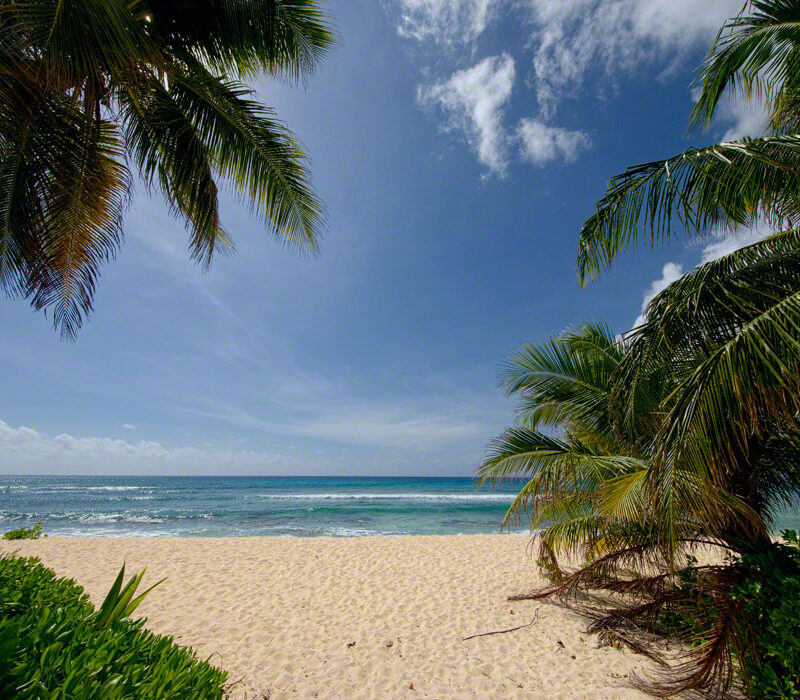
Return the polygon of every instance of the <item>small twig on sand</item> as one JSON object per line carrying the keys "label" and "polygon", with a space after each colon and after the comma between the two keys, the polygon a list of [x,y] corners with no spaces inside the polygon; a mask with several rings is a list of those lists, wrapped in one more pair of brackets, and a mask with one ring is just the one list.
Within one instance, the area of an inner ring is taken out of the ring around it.
{"label": "small twig on sand", "polygon": [[506,633],[511,632],[532,626],[538,620],[538,611],[537,609],[531,621],[531,622],[512,628],[475,634],[473,635],[462,638],[462,642],[473,638]]}

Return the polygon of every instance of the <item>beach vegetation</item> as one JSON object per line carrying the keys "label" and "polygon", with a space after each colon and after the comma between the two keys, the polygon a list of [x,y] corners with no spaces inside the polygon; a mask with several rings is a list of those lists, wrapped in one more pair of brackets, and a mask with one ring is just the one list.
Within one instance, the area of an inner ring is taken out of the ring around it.
{"label": "beach vegetation", "polygon": [[61,336],[72,339],[91,310],[101,265],[118,253],[123,236],[123,216],[137,180],[164,198],[171,213],[185,222],[191,259],[206,269],[216,254],[233,250],[232,238],[220,219],[219,194],[222,187],[240,198],[277,238],[301,250],[316,251],[325,220],[324,208],[312,185],[306,157],[300,142],[270,108],[259,103],[246,81],[261,74],[290,83],[305,80],[314,72],[334,41],[328,18],[315,0],[174,0],[166,3],[153,0],[78,0],[68,3],[51,0],[0,0],[0,285],[9,296],[28,298],[35,309],[48,311]]}
{"label": "beach vegetation", "polygon": [[[683,375],[692,373],[680,355],[642,362],[636,340],[615,336],[603,325],[587,325],[537,345],[527,345],[510,360],[503,375],[506,388],[519,402],[516,424],[493,442],[478,472],[481,481],[521,480],[521,489],[505,515],[504,525],[527,515],[539,545],[538,562],[551,582],[545,589],[511,599],[555,597],[590,618],[589,630],[612,646],[626,645],[666,665],[676,661],[678,667],[642,686],[661,694],[698,689],[727,693],[736,682],[757,684],[766,653],[765,638],[778,639],[791,628],[780,625],[796,611],[766,611],[779,600],[772,592],[759,597],[756,572],[774,570],[782,586],[800,585],[796,569],[775,563],[791,561],[771,537],[773,516],[800,493],[800,433],[795,425],[785,424],[748,439],[748,458],[729,470],[727,482],[713,481],[702,451],[682,454],[666,484],[660,481],[655,453],[668,406]],[[684,653],[668,654],[659,639],[678,641]],[[779,682],[790,683],[792,677],[780,674],[792,665],[771,664]],[[691,345],[685,341],[686,362],[690,362]],[[743,592],[754,597],[751,605],[746,604]],[[759,610],[757,625],[750,610]],[[568,569],[563,559],[579,566]]]}
{"label": "beach vegetation", "polygon": [[[145,619],[133,620],[122,614],[109,615],[108,610],[118,610],[124,595],[120,576],[102,607],[97,611],[82,588],[71,579],[58,577],[36,559],[5,555],[0,558],[0,675],[0,696],[11,698],[141,698],[145,697],[214,699],[223,697],[227,674],[198,658],[194,650],[176,644],[171,636],[154,634],[144,629]],[[130,610],[134,599],[129,598],[123,610]],[[135,591],[138,583],[127,585],[127,591]]]}
{"label": "beach vegetation", "polygon": [[11,530],[2,535],[2,539],[7,540],[32,540],[39,539],[43,536],[46,537],[42,532],[42,523],[39,522],[29,528],[23,527]]}
{"label": "beach vegetation", "polygon": [[122,586],[125,574],[125,565],[123,564],[117,577],[98,611],[94,621],[97,627],[106,627],[122,619],[129,618],[147,595],[166,579],[161,579],[138,595],[135,594],[146,572],[146,568],[131,577],[127,584]]}
{"label": "beach vegetation", "polygon": [[734,598],[742,604],[750,622],[758,632],[759,658],[747,657],[746,670],[753,696],[761,698],[800,698],[800,544],[795,530],[782,532],[782,543],[764,550],[743,555],[739,562],[746,572],[734,589]]}
{"label": "beach vegetation", "polygon": [[[506,517],[529,516],[540,543],[540,558],[552,585],[525,598],[557,597],[585,613],[603,640],[647,654],[664,666],[662,675],[639,683],[662,696],[693,690],[726,697],[736,684],[755,697],[794,697],[797,690],[797,591],[800,584],[795,537],[787,532],[787,543],[772,542],[776,512],[800,497],[800,138],[800,4],[791,0],[753,0],[722,28],[697,78],[700,96],[691,118],[695,126],[708,126],[724,93],[765,101],[769,115],[767,135],[691,149],[670,158],[632,167],[610,180],[607,192],[580,231],[577,269],[583,285],[612,265],[623,250],[668,240],[677,234],[704,236],[748,226],[768,228],[770,236],[695,269],[653,297],[642,324],[619,337],[596,324],[523,349],[509,361],[502,380],[509,394],[521,400],[517,424],[492,443],[478,474],[483,481],[522,480],[520,492]],[[679,653],[674,646],[659,645],[666,637],[680,640]],[[566,556],[574,563],[570,571],[560,564]]]}

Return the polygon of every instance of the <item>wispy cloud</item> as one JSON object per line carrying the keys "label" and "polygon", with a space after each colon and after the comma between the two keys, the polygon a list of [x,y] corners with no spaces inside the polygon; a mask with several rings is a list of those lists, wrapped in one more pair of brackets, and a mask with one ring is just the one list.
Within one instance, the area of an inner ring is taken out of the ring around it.
{"label": "wispy cloud", "polygon": [[304,437],[351,445],[415,451],[447,447],[466,441],[482,441],[495,430],[507,416],[505,411],[496,413],[486,407],[486,399],[477,398],[473,401],[459,397],[457,409],[449,408],[427,398],[416,398],[403,401],[392,400],[328,401],[324,397],[315,404],[298,404],[290,414],[281,419],[267,418],[238,406],[218,406],[202,413],[207,416],[226,421],[246,429],[254,429],[273,435]]}
{"label": "wispy cloud", "polygon": [[136,426],[132,424],[128,423],[124,423],[121,427],[126,430],[135,430]]}
{"label": "wispy cloud", "polygon": [[136,442],[100,437],[76,437],[66,433],[50,436],[29,427],[22,426],[13,428],[0,419],[0,452],[3,456],[0,472],[34,474],[107,474],[111,473],[128,474],[283,474],[300,469],[308,473],[319,470],[319,461],[299,459],[295,457],[252,450],[219,450],[208,447],[187,447],[169,448],[158,442],[144,440]]}
{"label": "wispy cloud", "polygon": [[588,134],[581,130],[572,131],[559,127],[551,127],[538,120],[528,118],[521,120],[517,130],[517,134],[521,147],[521,154],[524,159],[538,166],[554,161],[572,162],[576,160],[581,152],[591,147],[591,140]]}
{"label": "wispy cloud", "polygon": [[505,175],[508,163],[507,155],[508,139],[503,124],[503,110],[511,95],[515,78],[515,62],[509,55],[505,54],[486,58],[470,68],[456,72],[447,81],[420,87],[417,94],[419,103],[426,107],[438,106],[445,114],[444,130],[459,130],[476,153],[480,162],[489,168],[490,172],[501,177]]}
{"label": "wispy cloud", "polygon": [[599,78],[604,91],[616,81],[657,62],[661,71],[668,71],[694,49],[708,46],[723,22],[741,9],[741,0],[708,0],[700,3],[692,0],[531,0],[524,3],[531,28],[533,52],[533,81],[543,118],[552,117],[562,99],[583,88],[589,75]]}
{"label": "wispy cloud", "polygon": [[419,41],[431,41],[444,44],[460,43],[465,44],[473,41],[485,30],[500,2],[499,0],[395,0],[387,5],[395,18],[397,31],[401,36]]}

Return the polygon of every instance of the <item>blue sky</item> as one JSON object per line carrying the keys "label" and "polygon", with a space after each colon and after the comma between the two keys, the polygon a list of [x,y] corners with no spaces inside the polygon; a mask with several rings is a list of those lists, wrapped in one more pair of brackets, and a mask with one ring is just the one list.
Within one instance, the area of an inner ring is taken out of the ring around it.
{"label": "blue sky", "polygon": [[301,258],[272,238],[234,197],[225,201],[223,221],[238,249],[204,275],[189,262],[184,228],[140,187],[126,218],[126,243],[118,259],[104,267],[93,316],[74,343],[62,343],[46,319],[19,300],[0,303],[0,473],[469,475],[480,460],[487,442],[511,421],[513,406],[497,389],[498,368],[521,343],[543,339],[583,320],[604,320],[619,332],[632,326],[647,295],[692,266],[736,244],[722,239],[628,253],[601,280],[580,291],[574,271],[577,234],[610,177],[626,167],[724,137],[755,135],[762,125],[759,109],[733,102],[708,134],[686,134],[692,76],[722,22],[740,8],[740,0],[336,0],[328,3],[341,40],[306,90],[263,81],[259,95],[289,123],[311,153],[315,183],[328,208],[330,223],[319,258]]}

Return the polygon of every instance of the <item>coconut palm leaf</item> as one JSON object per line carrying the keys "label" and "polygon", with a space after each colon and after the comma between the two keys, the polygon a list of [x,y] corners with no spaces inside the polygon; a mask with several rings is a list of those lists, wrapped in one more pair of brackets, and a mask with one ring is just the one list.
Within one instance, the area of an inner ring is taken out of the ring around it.
{"label": "coconut palm leaf", "polygon": [[191,233],[191,249],[193,258],[208,266],[220,240],[221,228],[218,207],[218,191],[213,175],[213,160],[192,121],[175,101],[161,82],[152,78],[139,82],[137,91],[129,90],[120,94],[119,99],[127,148],[143,179],[150,187],[157,186],[175,213],[183,216]]}
{"label": "coconut palm leaf", "polygon": [[786,103],[786,97],[792,93],[798,66],[798,48],[800,44],[800,4],[795,0],[753,0],[745,4],[741,13],[723,26],[701,69],[697,82],[701,87],[701,92],[692,114],[692,122],[699,125],[709,124],[725,92],[739,93],[748,99],[755,96],[769,99],[772,104]]}
{"label": "coconut palm leaf", "polygon": [[[764,447],[763,436],[780,431],[787,469],[792,462],[787,456],[793,452],[793,425],[797,426],[797,371],[800,360],[800,325],[797,306],[800,289],[800,233],[788,230],[702,266],[666,289],[650,304],[648,321],[631,334],[628,354],[620,364],[620,388],[613,404],[631,413],[624,397],[642,373],[674,372],[676,381],[664,401],[664,421],[655,439],[654,470],[668,469],[686,459],[696,470],[721,485],[744,464],[752,471],[755,457]],[[791,477],[787,493],[800,484]]]}
{"label": "coconut palm leaf", "polygon": [[218,183],[224,183],[263,220],[272,234],[298,249],[316,251],[325,220],[323,207],[313,188],[302,146],[271,109],[260,105],[240,79],[263,71],[290,82],[308,77],[328,51],[333,39],[326,15],[313,0],[130,0],[0,0],[0,198],[0,282],[7,294],[28,296],[35,308],[50,311],[63,337],[73,337],[90,310],[102,263],[117,252],[122,238],[122,219],[131,180],[126,164],[133,163],[148,186],[162,192],[173,214],[183,219],[190,232],[190,257],[207,268],[217,251],[231,250],[231,241],[218,216]]}
{"label": "coconut palm leaf", "polygon": [[179,53],[189,51],[196,60],[204,61],[217,74],[235,74],[240,77],[251,76],[260,70],[295,80],[302,79],[314,71],[330,50],[333,40],[328,17],[313,0],[252,0],[245,2],[230,0],[209,0],[199,3],[194,0],[140,0],[134,4],[134,11],[149,16],[153,33],[173,51]]}
{"label": "coconut palm leaf", "polygon": [[37,194],[37,180],[29,158],[30,146],[29,135],[24,127],[20,125],[19,135],[13,142],[0,141],[0,284],[9,295],[17,295],[24,294],[28,273],[27,254],[34,237],[31,231],[33,221],[40,222],[42,218],[41,201]]}
{"label": "coconut palm leaf", "polygon": [[277,235],[296,247],[316,250],[320,231],[325,223],[322,204],[313,192],[305,164],[307,159],[292,133],[276,120],[274,112],[247,98],[254,93],[242,85],[221,79],[196,69],[191,72],[177,72],[171,86],[173,99],[195,125],[215,163],[218,173],[233,185],[233,189],[263,217]]}
{"label": "coconut palm leaf", "polygon": [[569,332],[537,345],[527,344],[508,360],[501,376],[503,384],[509,395],[515,395],[521,398],[518,414],[524,425],[535,430],[540,426],[551,427],[569,420],[599,434],[610,434],[607,407],[609,380],[621,357],[620,346],[607,327],[599,325],[588,325],[576,331]]}
{"label": "coconut palm leaf", "polygon": [[606,194],[597,204],[595,213],[584,223],[579,236],[578,271],[582,285],[596,276],[602,268],[610,266],[620,252],[646,242],[652,245],[665,241],[674,235],[676,222],[682,234],[700,236],[706,235],[719,226],[743,226],[755,223],[758,217],[777,226],[796,227],[800,220],[797,203],[800,192],[800,135],[783,135],[756,139],[747,139],[688,150],[669,159],[633,166],[611,180]]}
{"label": "coconut palm leaf", "polygon": [[73,338],[91,307],[91,301],[101,264],[115,254],[121,239],[121,217],[130,186],[127,169],[120,161],[122,154],[121,144],[117,141],[115,128],[108,122],[103,121],[97,124],[85,125],[75,124],[73,132],[68,133],[61,122],[59,132],[65,139],[53,152],[48,164],[48,176],[42,186],[43,232],[40,239],[46,267],[50,274],[42,279],[32,296],[33,307],[38,309],[52,308],[54,325],[61,330],[62,337]]}

